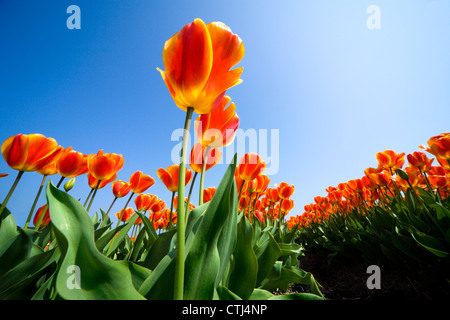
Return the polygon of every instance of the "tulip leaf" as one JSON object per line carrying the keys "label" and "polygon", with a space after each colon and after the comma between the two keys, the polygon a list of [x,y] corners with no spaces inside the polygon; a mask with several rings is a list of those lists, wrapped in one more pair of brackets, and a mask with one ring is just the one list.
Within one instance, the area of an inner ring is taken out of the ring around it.
{"label": "tulip leaf", "polygon": [[228,216],[235,213],[232,209],[236,209],[236,191],[234,179],[235,160],[229,166],[219,185],[204,214],[193,239],[193,241],[185,262],[185,285],[184,298],[190,300],[209,300],[213,298],[216,281],[220,268],[221,260],[217,246],[218,240],[223,226]]}
{"label": "tulip leaf", "polygon": [[51,223],[61,254],[60,262],[55,281],[57,292],[61,298],[71,300],[97,300],[109,299],[113,300],[144,299],[134,287],[130,270],[120,262],[111,260],[99,252],[94,241],[94,229],[91,219],[80,203],[74,198],[68,194],[59,190],[50,182],[47,186],[46,195],[50,210]]}
{"label": "tulip leaf", "polygon": [[275,296],[269,298],[268,300],[325,300],[325,298],[314,294],[308,293],[290,293],[292,294],[278,295],[273,295]]}
{"label": "tulip leaf", "polygon": [[273,236],[268,232],[266,232],[264,237],[266,240],[260,244],[260,246],[255,250],[255,254],[258,262],[258,271],[257,275],[256,286],[258,286],[265,279],[267,275],[271,270],[274,264],[277,260],[282,254],[282,250],[279,245],[275,240]]}
{"label": "tulip leaf", "polygon": [[244,300],[248,299],[253,291],[257,280],[258,261],[252,246],[253,233],[253,229],[247,218],[243,216],[237,226],[237,240],[234,252],[233,253],[233,263],[231,267],[228,283],[227,287],[233,292],[240,296]]}
{"label": "tulip leaf", "polygon": [[17,236],[19,232],[13,216],[10,211],[6,208],[4,208],[4,210],[1,216],[0,217],[0,246],[3,247],[7,241],[15,236]]}
{"label": "tulip leaf", "polygon": [[449,254],[446,250],[445,246],[443,244],[439,239],[421,232],[414,228],[412,228],[412,235],[415,241],[421,246],[438,257],[442,258],[446,258]]}

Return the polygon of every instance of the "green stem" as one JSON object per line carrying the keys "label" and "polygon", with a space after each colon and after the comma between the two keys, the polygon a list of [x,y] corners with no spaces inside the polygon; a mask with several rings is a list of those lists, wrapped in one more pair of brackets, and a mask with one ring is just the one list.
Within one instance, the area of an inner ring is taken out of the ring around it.
{"label": "green stem", "polygon": [[24,229],[27,229],[30,222],[33,214],[41,192],[43,188],[47,175],[44,175],[40,185],[39,189],[32,206],[28,216],[25,224]]}
{"label": "green stem", "polygon": [[190,200],[193,189],[194,183],[196,178],[198,174],[196,171],[195,173],[192,180],[188,196],[187,202],[185,206],[186,215],[185,213],[186,219],[185,217],[186,224],[187,224],[189,209]]}
{"label": "green stem", "polygon": [[59,188],[65,178],[66,177],[62,176],[57,185],[56,188]]}
{"label": "green stem", "polygon": [[173,213],[174,202],[175,192],[172,192],[171,206],[170,211],[170,215],[169,220],[168,229],[171,229],[172,225],[172,221]]}
{"label": "green stem", "polygon": [[208,145],[205,149],[205,153],[203,158],[202,161],[202,167],[200,183],[199,196],[199,205],[202,205],[203,203],[203,193],[204,179],[206,168],[207,161],[209,154],[210,150],[210,146]]}
{"label": "green stem", "polygon": [[117,199],[119,198],[115,197],[110,206],[104,218],[103,219],[101,224],[99,228],[101,228],[106,220],[106,218],[109,214],[109,213]]}
{"label": "green stem", "polygon": [[91,199],[87,209],[86,211],[89,212],[90,208],[92,204],[96,194],[101,181],[102,180],[99,180],[94,190],[94,192]]}
{"label": "green stem", "polygon": [[174,300],[183,300],[184,292],[185,246],[185,226],[184,203],[185,182],[187,145],[189,136],[189,130],[193,111],[193,107],[188,107],[187,110],[184,128],[180,161],[179,175],[178,194],[177,232],[176,245],[175,275],[174,292]]}
{"label": "green stem", "polygon": [[117,223],[116,228],[118,227],[127,207],[132,198],[135,193],[133,192],[132,192],[123,209],[121,213]]}
{"label": "green stem", "polygon": [[34,230],[37,231],[38,231],[45,215],[47,208],[47,204],[46,206],[42,212],[36,225]]}
{"label": "green stem", "polygon": [[11,188],[2,204],[1,203],[0,210],[0,218],[2,214],[5,207],[16,187],[18,183],[24,172],[25,171],[19,171],[19,172]]}
{"label": "green stem", "polygon": [[91,189],[87,197],[83,206],[83,207],[87,207],[86,206],[94,190],[94,188],[91,188]]}

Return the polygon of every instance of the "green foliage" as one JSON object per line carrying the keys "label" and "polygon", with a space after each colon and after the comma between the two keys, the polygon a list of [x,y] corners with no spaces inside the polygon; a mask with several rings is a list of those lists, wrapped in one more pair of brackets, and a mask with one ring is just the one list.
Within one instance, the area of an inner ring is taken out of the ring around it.
{"label": "green foliage", "polygon": [[[90,217],[79,201],[67,193],[58,189],[50,182],[46,189],[46,197],[50,210],[51,223],[38,231],[18,227],[11,213],[6,208],[0,219],[0,299],[34,299],[38,300],[61,299],[71,300],[128,299],[173,299],[177,227],[158,234],[149,219],[141,212],[137,212],[125,223],[113,228],[111,220],[103,210]],[[295,233],[278,224],[266,226],[253,216],[252,223],[244,214],[238,212],[237,190],[234,176],[236,160],[228,168],[219,185],[212,200],[190,211],[188,215],[185,236],[185,285],[184,298],[196,300],[297,299],[324,299],[312,274],[299,268],[298,261],[303,252],[303,247],[293,242]],[[273,292],[285,291],[293,281],[311,286],[311,294],[292,294],[277,296]],[[142,225],[133,242],[129,234],[138,218],[142,219]]]}

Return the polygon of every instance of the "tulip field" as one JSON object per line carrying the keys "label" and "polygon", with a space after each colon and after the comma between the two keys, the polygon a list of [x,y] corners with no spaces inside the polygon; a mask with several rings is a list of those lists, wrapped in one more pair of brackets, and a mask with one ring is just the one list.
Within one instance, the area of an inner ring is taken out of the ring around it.
{"label": "tulip field", "polygon": [[[400,269],[411,278],[422,279],[448,287],[450,279],[450,133],[437,133],[416,151],[407,155],[390,150],[381,151],[375,155],[379,165],[375,168],[368,168],[356,179],[345,181],[336,186],[324,186],[328,196],[318,196],[302,209],[295,207],[292,198],[295,188],[292,181],[275,181],[265,174],[266,162],[258,153],[235,154],[217,186],[205,188],[204,177],[221,159],[223,147],[231,143],[239,126],[238,110],[226,91],[241,82],[242,67],[231,69],[245,56],[243,41],[221,22],[204,23],[201,19],[196,19],[166,41],[163,50],[164,70],[157,68],[174,102],[185,114],[184,131],[179,162],[159,168],[136,168],[129,178],[119,178],[126,161],[122,155],[101,150],[94,154],[85,154],[72,147],[58,145],[57,140],[38,133],[19,134],[3,138],[1,153],[9,169],[0,166],[0,183],[12,182],[9,192],[0,197],[0,300],[327,300],[327,289],[313,270],[304,268],[302,260],[311,253],[324,252],[329,262],[340,257],[364,265],[390,266]],[[14,207],[7,205],[12,197],[22,197],[17,190],[23,175],[41,175],[42,182],[39,188],[26,188],[35,196],[25,223],[18,223]],[[89,195],[75,194],[75,177],[87,175],[90,191]],[[166,202],[150,190],[157,181],[163,183],[172,201]],[[99,190],[110,190],[111,202],[98,204],[94,200]],[[198,141],[188,150],[188,133],[193,126]],[[194,187],[199,193],[198,200],[192,197]],[[301,286],[302,290],[292,291],[292,285]]]}

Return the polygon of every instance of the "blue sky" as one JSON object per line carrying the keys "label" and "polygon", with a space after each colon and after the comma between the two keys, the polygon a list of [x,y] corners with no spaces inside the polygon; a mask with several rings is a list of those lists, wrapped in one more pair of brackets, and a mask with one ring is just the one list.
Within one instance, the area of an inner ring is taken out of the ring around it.
{"label": "blue sky", "polygon": [[[325,188],[363,176],[363,169],[377,166],[375,153],[388,149],[409,154],[433,136],[450,130],[450,42],[449,1],[367,1],[363,0],[333,1],[173,1],[49,1],[33,1],[1,0],[0,5],[0,73],[1,141],[18,133],[40,133],[56,139],[60,145],[89,154],[100,151],[123,154],[125,163],[117,178],[127,181],[132,173],[139,170],[154,177],[157,182],[148,191],[169,202],[171,195],[156,175],[156,169],[171,165],[171,151],[180,141],[171,141],[172,131],[183,126],[185,113],[176,107],[156,68],[163,68],[162,49],[165,41],[197,17],[207,22],[222,21],[242,38],[247,53],[239,65],[244,67],[243,83],[227,91],[235,103],[242,130],[268,130],[268,141],[272,130],[278,130],[278,171],[270,176],[272,185],[284,181],[295,185],[293,215],[301,214],[305,205],[313,202],[314,195],[326,195]],[[41,180],[38,173],[25,173],[8,205],[20,226],[24,223]],[[0,173],[9,173],[8,177],[0,179],[0,202],[4,199],[17,174],[0,158]],[[68,30],[66,8],[73,3],[81,8],[81,30]],[[108,185],[99,191],[91,210],[107,209],[114,197]],[[226,168],[226,163],[208,170],[204,187],[217,186]],[[370,30],[366,24],[370,4],[380,7],[381,29]],[[71,195],[84,200],[89,192],[86,177],[78,177]],[[125,203],[125,198],[116,202],[112,212],[118,212]],[[197,205],[197,183],[192,200]],[[268,151],[277,149],[269,143]],[[45,201],[41,195],[39,206]],[[56,183],[60,176],[51,178]]]}

